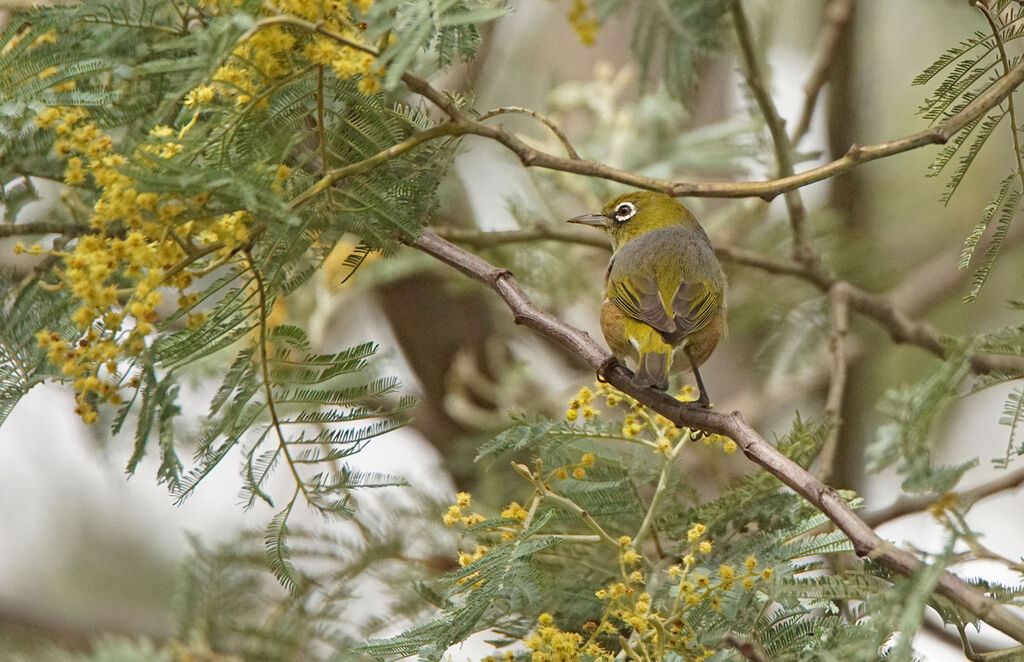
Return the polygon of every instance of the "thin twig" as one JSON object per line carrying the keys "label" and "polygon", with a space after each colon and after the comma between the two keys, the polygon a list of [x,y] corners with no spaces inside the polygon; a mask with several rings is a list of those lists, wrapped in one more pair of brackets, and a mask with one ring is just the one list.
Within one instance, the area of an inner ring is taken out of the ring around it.
{"label": "thin twig", "polygon": [[[485,231],[457,228],[434,228],[433,231],[439,236],[455,243],[478,249],[486,249],[508,244],[550,240],[589,246],[611,250],[608,240],[593,232],[581,233],[567,228],[563,229],[556,226],[539,224],[534,226],[515,230],[497,231]],[[809,280],[824,289],[835,283],[821,275],[808,274],[804,266],[790,260],[774,258],[742,247],[731,245],[715,245],[716,256],[721,260],[761,269],[771,273],[795,276]]]}
{"label": "thin twig", "polygon": [[587,511],[570,499],[553,491],[546,485],[541,477],[536,475],[525,465],[517,463],[512,463],[514,470],[533,484],[541,498],[545,500],[550,500],[573,512],[603,541],[617,548],[621,547],[620,543],[607,532]]}
{"label": "thin twig", "polygon": [[[283,454],[296,484],[296,496],[300,491],[309,505],[322,510],[309,493],[289,449],[276,408],[272,387],[267,348],[268,340],[267,336],[268,326],[268,321],[266,289],[262,277],[250,252],[246,250],[242,252],[247,261],[257,287],[259,310],[259,354],[262,373],[262,384],[264,388],[267,406],[271,419],[271,423],[278,439],[279,449]],[[295,500],[294,494],[292,500],[288,505],[287,509],[289,513]]]}
{"label": "thin twig", "polygon": [[830,340],[831,370],[830,379],[824,410],[825,418],[831,422],[832,426],[815,461],[814,475],[824,482],[828,481],[834,470],[835,459],[840,436],[842,403],[844,398],[847,378],[846,337],[849,330],[849,308],[845,295],[846,289],[843,283],[838,283],[829,290],[828,297],[832,313],[832,330]]}
{"label": "thin twig", "polygon": [[477,120],[482,121],[498,115],[512,113],[518,113],[527,115],[539,121],[552,131],[565,148],[569,158],[576,160],[581,160],[581,158],[563,131],[548,117],[536,111],[524,107],[512,106],[504,106],[489,111],[479,116]]}
{"label": "thin twig", "polygon": [[[736,441],[748,458],[764,468],[830,518],[849,538],[858,556],[868,556],[900,574],[908,575],[919,570],[924,563],[916,556],[880,538],[849,506],[837,492],[785,456],[745,422],[739,412],[726,413],[683,403],[656,389],[636,387],[631,373],[617,362],[586,333],[537,308],[524,293],[510,272],[499,268],[427,231],[420,235],[412,246],[494,289],[512,311],[516,323],[523,324],[555,343],[575,353],[595,370],[601,369],[608,383],[666,417],[676,425],[722,434]],[[942,572],[936,591],[959,604],[989,624],[1020,642],[1024,642],[1024,620],[1006,607],[949,572]]]}
{"label": "thin twig", "polygon": [[652,528],[657,509],[668,487],[669,474],[674,463],[680,452],[691,440],[691,435],[686,431],[670,452],[666,453],[660,473],[658,482],[645,516],[638,531],[633,539],[633,544],[639,548],[642,541]]}
{"label": "thin twig", "polygon": [[0,238],[15,236],[46,234],[61,234],[71,236],[75,236],[87,233],[93,228],[86,224],[60,222],[56,221],[32,221],[20,223],[0,223]]}
{"label": "thin twig", "polygon": [[327,170],[321,178],[308,189],[291,200],[288,204],[293,208],[298,207],[326,190],[336,182],[348,177],[366,173],[389,160],[424,143],[439,137],[456,135],[458,129],[457,124],[450,122],[445,122],[410,136],[404,140],[389,147],[363,160],[335,169]]}
{"label": "thin twig", "polygon": [[790,140],[792,145],[798,145],[808,131],[820,92],[827,80],[844,32],[848,29],[854,6],[854,0],[831,0],[823,13],[823,23],[819,36],[814,62],[809,76],[803,87],[805,96],[803,105]]}
{"label": "thin twig", "polygon": [[718,197],[732,198],[758,197],[768,201],[785,192],[838,175],[864,163],[934,144],[945,144],[951,137],[1005,99],[1009,94],[1024,82],[1024,61],[959,112],[943,122],[925,130],[893,140],[865,146],[852,145],[844,156],[829,163],[792,175],[770,180],[745,182],[697,182],[673,181],[649,177],[611,167],[599,162],[560,158],[533,148],[501,129],[472,121],[452,100],[431,86],[423,78],[407,73],[401,78],[411,90],[428,99],[451,117],[460,119],[460,133],[478,135],[501,143],[515,154],[525,166],[540,167],[577,174],[602,178],[641,188],[661,191],[673,196]]}
{"label": "thin twig", "polygon": [[[1024,62],[1022,62],[959,112],[929,129],[896,139],[866,146],[852,145],[844,156],[821,166],[771,180],[744,182],[684,182],[648,177],[589,160],[558,157],[533,148],[500,127],[494,127],[475,120],[448,96],[417,75],[407,72],[402,75],[402,81],[410,90],[429,100],[459,125],[455,135],[476,135],[494,140],[512,151],[525,165],[602,178],[646,189],[661,191],[673,196],[718,197],[733,198],[758,197],[768,201],[785,192],[836,176],[861,164],[933,144],[944,144],[954,135],[997,105],[1024,82]],[[276,24],[288,24],[315,32],[344,45],[375,56],[380,54],[375,48],[351,40],[318,24],[291,16],[281,15],[262,19],[245,34],[250,36],[263,27]]]}
{"label": "thin twig", "polygon": [[539,224],[535,226],[513,230],[497,231],[481,231],[473,229],[451,228],[432,228],[436,234],[450,241],[478,249],[484,249],[511,244],[549,240],[589,246],[610,250],[611,246],[608,240],[594,232],[577,232],[568,228],[562,228],[555,226]]}
{"label": "thin twig", "polygon": [[[795,171],[792,156],[792,148],[785,127],[785,121],[780,115],[769,91],[767,80],[762,70],[753,39],[751,28],[740,0],[732,0],[732,16],[744,65],[744,76],[764,119],[772,138],[779,177],[793,176]],[[790,189],[783,194],[790,222],[793,239],[793,260],[812,268],[818,262],[807,234],[805,207],[798,189]]]}
{"label": "thin twig", "polygon": [[[935,502],[934,497],[901,497],[891,504],[881,509],[863,514],[862,519],[871,526],[875,527],[898,518],[924,511]],[[1016,490],[1024,484],[1024,466],[1013,471],[1004,473],[997,478],[971,489],[958,493],[959,498],[966,503],[971,504],[986,498],[1008,491]]]}

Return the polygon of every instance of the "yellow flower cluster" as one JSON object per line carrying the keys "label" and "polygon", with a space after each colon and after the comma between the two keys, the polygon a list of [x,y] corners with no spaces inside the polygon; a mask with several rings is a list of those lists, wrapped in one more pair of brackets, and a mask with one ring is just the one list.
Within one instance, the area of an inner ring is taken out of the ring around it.
{"label": "yellow flower cluster", "polygon": [[543,612],[538,618],[538,627],[535,633],[525,640],[526,646],[532,650],[531,662],[575,662],[586,659],[596,662],[610,662],[615,655],[597,643],[593,634],[586,641],[580,633],[562,631],[555,626],[553,616]]}
{"label": "yellow flower cluster", "polygon": [[[461,551],[458,552],[458,562],[461,567],[465,567],[482,558],[487,552],[489,548],[483,545],[477,545],[473,553],[468,553]],[[467,576],[459,579],[456,584],[463,585],[475,579],[480,575],[480,571],[475,571]],[[475,590],[484,584],[485,579],[480,579],[473,584],[471,588]]]}
{"label": "yellow flower cluster", "polygon": [[574,463],[555,469],[552,475],[555,479],[563,480],[567,479],[571,476],[576,479],[583,479],[586,475],[586,469],[593,466],[596,461],[596,457],[591,453],[584,453],[581,457],[579,463]]}
{"label": "yellow flower cluster", "polygon": [[945,512],[955,509],[957,505],[957,501],[956,494],[951,492],[946,492],[933,503],[928,506],[927,510],[932,517],[938,520],[942,521]]}
{"label": "yellow flower cluster", "polygon": [[[128,160],[115,150],[114,140],[97,126],[81,108],[50,108],[38,112],[35,121],[39,128],[55,132],[54,152],[66,161],[64,182],[71,187],[89,185],[100,191],[89,220],[92,229],[66,249],[45,251],[35,245],[29,252],[47,252],[62,259],[63,267],[55,271],[59,280],[55,287],[70,292],[80,304],[71,316],[81,333],[72,344],[45,329],[36,334],[39,344],[76,386],[76,410],[88,424],[97,421],[95,406],[99,401],[119,402],[117,359],[124,355],[139,355],[144,349],[159,317],[156,309],[163,299],[162,287],[178,290],[177,306],[191,311],[199,297],[188,291],[196,274],[187,269],[199,254],[211,254],[227,260],[238,245],[248,241],[252,219],[245,210],[222,214],[207,214],[208,192],[193,196],[138,191],[138,181],[122,172]],[[202,313],[190,312],[187,323],[194,328],[206,321]],[[156,138],[176,136],[169,127],[156,127],[151,134]],[[158,146],[146,145],[144,151],[167,157]]]}
{"label": "yellow flower cluster", "polygon": [[488,550],[488,547],[481,545],[477,545],[473,553],[468,553],[461,551],[458,552],[458,562],[460,567],[464,567],[478,560],[484,556]]}
{"label": "yellow flower cluster", "polygon": [[[651,411],[644,405],[630,396],[619,391],[607,383],[598,383],[594,391],[585,386],[570,400],[566,416],[569,421],[576,421],[582,415],[585,420],[596,418],[601,412],[593,408],[595,397],[603,396],[609,409],[625,405],[629,407],[629,412],[622,417],[621,436],[630,439],[635,439],[651,447],[656,453],[669,454],[684,432],[666,417]],[[720,443],[724,452],[731,455],[737,450],[737,443],[721,435],[714,434],[703,436],[704,445],[710,447]],[[676,398],[683,402],[691,402],[697,399],[696,389],[687,384],[677,393]]]}
{"label": "yellow flower cluster", "polygon": [[586,420],[590,420],[601,413],[592,406],[595,395],[588,387],[584,386],[578,392],[570,401],[566,416],[567,420],[572,421],[576,421],[580,415]]}
{"label": "yellow flower cluster", "polygon": [[447,526],[451,526],[457,523],[461,523],[468,526],[485,521],[485,517],[478,513],[474,513],[467,515],[463,513],[463,509],[470,505],[472,498],[470,493],[466,492],[459,492],[456,496],[456,503],[451,505],[443,517],[443,521]]}
{"label": "yellow flower cluster", "polygon": [[528,511],[516,501],[512,501],[501,513],[502,518],[518,520],[520,522],[524,522],[528,516]]}
{"label": "yellow flower cluster", "polygon": [[600,26],[586,0],[573,0],[572,5],[568,14],[568,19],[581,42],[588,46],[593,45]]}
{"label": "yellow flower cluster", "polygon": [[[314,34],[277,23],[259,29],[232,51],[232,59],[214,71],[210,84],[199,85],[187,94],[184,103],[190,107],[211,104],[217,97],[240,106],[264,107],[268,101],[268,91],[275,82],[313,66],[329,68],[339,80],[355,80],[362,94],[371,95],[380,91],[382,70],[375,71],[375,57],[367,52],[351,47],[326,34]],[[275,13],[316,23],[323,31],[353,43],[369,46],[362,35],[367,25],[356,17],[367,13],[373,5],[373,0],[283,0],[275,4]],[[228,12],[239,3],[234,0],[204,0],[200,5],[219,14]]]}
{"label": "yellow flower cluster", "polygon": [[753,591],[757,579],[769,579],[773,576],[770,567],[759,571],[757,557],[751,554],[745,559],[743,571],[730,564],[719,564],[716,578],[705,571],[697,571],[698,558],[704,557],[703,567],[713,549],[712,541],[705,539],[707,528],[703,523],[694,523],[687,532],[688,550],[680,563],[665,570],[670,584],[676,584],[666,597],[657,601],[643,587],[648,583],[642,571],[635,569],[641,558],[629,536],[618,538],[621,579],[595,592],[597,598],[607,603],[602,622],[591,625],[589,632],[617,635],[637,655],[628,656],[645,659],[665,659],[667,650],[690,662],[701,662],[715,652],[698,643],[696,630],[687,621],[687,611],[704,602],[711,608],[720,612],[724,594],[739,584],[745,591]]}

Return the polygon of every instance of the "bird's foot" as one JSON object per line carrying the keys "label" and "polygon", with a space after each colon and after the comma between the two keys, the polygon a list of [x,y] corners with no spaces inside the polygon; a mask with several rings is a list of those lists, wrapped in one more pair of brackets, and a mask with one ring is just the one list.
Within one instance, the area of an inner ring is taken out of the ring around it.
{"label": "bird's foot", "polygon": [[[707,410],[711,409],[713,406],[706,394],[703,392],[698,400],[684,403],[684,406],[692,407]],[[694,428],[691,427],[691,440],[696,441],[709,437],[713,434],[705,430]]]}

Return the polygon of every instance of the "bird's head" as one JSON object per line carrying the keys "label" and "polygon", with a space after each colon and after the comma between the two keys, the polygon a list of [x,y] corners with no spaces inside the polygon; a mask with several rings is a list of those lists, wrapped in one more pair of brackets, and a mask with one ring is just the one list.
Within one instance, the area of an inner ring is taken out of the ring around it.
{"label": "bird's head", "polygon": [[588,214],[571,218],[568,222],[598,227],[606,231],[613,245],[613,249],[617,249],[633,238],[650,231],[674,225],[697,226],[697,221],[691,212],[674,198],[662,193],[647,191],[635,191],[620,195],[606,204],[600,213]]}

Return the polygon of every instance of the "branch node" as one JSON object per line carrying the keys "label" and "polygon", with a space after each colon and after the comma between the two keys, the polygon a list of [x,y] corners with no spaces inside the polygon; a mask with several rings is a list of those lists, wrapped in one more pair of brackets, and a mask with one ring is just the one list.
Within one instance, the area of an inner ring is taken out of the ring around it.
{"label": "branch node", "polygon": [[497,285],[503,278],[514,278],[513,273],[507,269],[495,269],[488,274],[487,278],[492,284]]}

